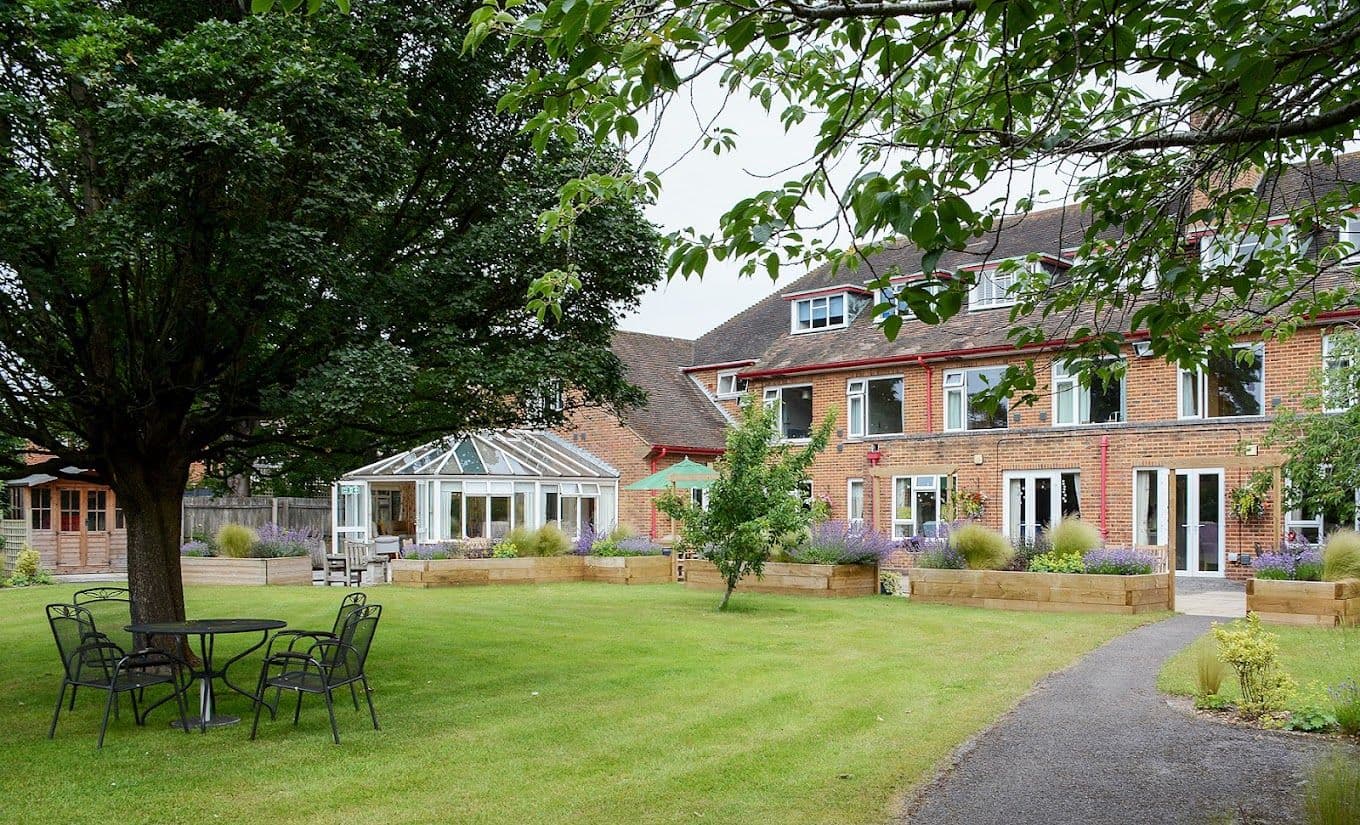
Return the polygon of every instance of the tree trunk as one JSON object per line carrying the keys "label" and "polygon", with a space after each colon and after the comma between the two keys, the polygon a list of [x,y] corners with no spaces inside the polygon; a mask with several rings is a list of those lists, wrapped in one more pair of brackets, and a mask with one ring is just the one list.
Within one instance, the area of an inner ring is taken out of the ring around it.
{"label": "tree trunk", "polygon": [[114,488],[124,512],[128,541],[127,564],[133,621],[138,622],[182,621],[185,617],[185,611],[179,552],[181,532],[182,500],[188,478],[188,462],[166,461],[162,464],[145,460],[132,467],[113,467]]}
{"label": "tree trunk", "polygon": [[726,589],[718,610],[722,612],[726,610],[731,596],[738,582],[739,577],[733,576],[726,579]]}

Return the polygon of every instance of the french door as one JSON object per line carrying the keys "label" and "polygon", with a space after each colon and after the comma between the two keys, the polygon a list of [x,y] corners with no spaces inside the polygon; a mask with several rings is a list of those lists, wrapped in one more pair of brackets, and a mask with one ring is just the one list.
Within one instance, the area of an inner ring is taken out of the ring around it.
{"label": "french door", "polygon": [[1014,541],[1032,543],[1042,537],[1055,524],[1064,517],[1079,515],[1079,473],[1075,471],[1008,472],[1004,475],[1006,496],[1003,507],[1008,536]]}
{"label": "french door", "polygon": [[1204,469],[1200,470],[1176,470],[1174,487],[1176,522],[1174,546],[1176,572],[1187,575],[1220,576],[1224,574],[1225,553],[1223,469]]}

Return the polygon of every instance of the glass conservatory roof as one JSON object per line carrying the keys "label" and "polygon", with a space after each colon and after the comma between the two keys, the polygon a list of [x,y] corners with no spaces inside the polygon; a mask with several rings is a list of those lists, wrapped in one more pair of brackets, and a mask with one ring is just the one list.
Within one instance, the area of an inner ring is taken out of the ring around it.
{"label": "glass conservatory roof", "polygon": [[617,479],[619,471],[586,451],[547,431],[517,429],[474,433],[466,436],[443,438],[346,473],[342,478],[453,478],[471,476],[491,476],[533,478],[584,478]]}

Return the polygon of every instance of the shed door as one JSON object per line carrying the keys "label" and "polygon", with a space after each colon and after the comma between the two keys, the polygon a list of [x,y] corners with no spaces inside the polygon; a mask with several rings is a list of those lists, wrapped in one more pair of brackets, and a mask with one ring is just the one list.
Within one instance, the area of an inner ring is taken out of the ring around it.
{"label": "shed door", "polygon": [[108,490],[77,487],[60,487],[57,491],[56,537],[57,549],[56,563],[59,569],[80,570],[100,570],[108,568],[110,546],[108,496]]}

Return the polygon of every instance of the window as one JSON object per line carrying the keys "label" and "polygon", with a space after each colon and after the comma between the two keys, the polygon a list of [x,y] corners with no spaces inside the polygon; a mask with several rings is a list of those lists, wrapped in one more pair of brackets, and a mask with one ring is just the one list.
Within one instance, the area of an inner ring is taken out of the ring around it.
{"label": "window", "polygon": [[107,532],[107,491],[101,490],[88,490],[86,498],[86,532]]}
{"label": "window", "polygon": [[861,527],[864,522],[864,479],[847,479],[847,522],[854,527]]}
{"label": "window", "polygon": [[[945,284],[937,280],[911,282],[906,284],[892,285],[878,290],[876,304],[895,304],[895,314],[904,319],[912,319],[916,317],[905,298],[899,297],[904,287],[909,286],[922,288],[931,294],[936,295],[944,289]],[[878,315],[876,320],[880,322],[894,313],[894,309],[888,309]]]}
{"label": "window", "polygon": [[1356,489],[1351,506],[1341,504],[1320,508],[1301,507],[1286,513],[1284,520],[1284,532],[1287,541],[1305,541],[1311,544],[1319,544],[1327,533],[1341,526],[1360,528],[1360,489]]}
{"label": "window", "polygon": [[1005,373],[1005,367],[949,371],[944,374],[946,430],[951,431],[1001,429],[1008,428],[1008,401],[1003,398],[994,406],[984,405],[978,396],[1001,383]]}
{"label": "window", "polygon": [[50,530],[52,526],[52,505],[50,488],[30,488],[30,522],[32,529],[41,530]]}
{"label": "window", "polygon": [[691,505],[705,511],[708,507],[708,490],[705,488],[699,488],[691,488],[690,493]]}
{"label": "window", "polygon": [[59,530],[63,532],[80,532],[80,491],[69,489],[59,489],[60,515]]}
{"label": "window", "polygon": [[1148,547],[1163,546],[1168,543],[1167,530],[1167,495],[1168,471],[1164,469],[1136,469],[1134,473],[1133,508],[1133,537],[1135,547]]}
{"label": "window", "polygon": [[562,412],[565,406],[564,401],[564,389],[562,383],[556,380],[550,380],[543,384],[538,391],[534,402],[545,417],[550,417]]}
{"label": "window", "polygon": [[812,423],[812,387],[806,385],[765,389],[764,401],[765,405],[779,405],[779,436],[784,439],[796,440],[810,438]]}
{"label": "window", "polygon": [[976,278],[969,291],[969,306],[971,310],[995,308],[1013,305],[1015,300],[1011,293],[1018,282],[1022,269],[1017,267],[1004,272],[994,269],[983,270],[976,273]]}
{"label": "window", "polygon": [[9,519],[21,520],[24,518],[22,493],[24,488],[13,486],[8,488],[7,499],[7,510],[5,517]]}
{"label": "window", "polygon": [[402,520],[402,495],[400,489],[375,489],[373,493],[373,518],[378,524],[390,529],[392,522]]}
{"label": "window", "polygon": [[[1234,347],[1233,354],[1211,356],[1204,370],[1179,370],[1179,414],[1182,419],[1257,416],[1264,413],[1264,346],[1258,344]],[[1245,350],[1251,351],[1251,360],[1245,361],[1239,352]]]}
{"label": "window", "polygon": [[943,474],[893,477],[893,503],[892,538],[920,537],[933,538],[940,534],[943,508],[948,496],[951,479]]}
{"label": "window", "polygon": [[875,379],[855,379],[847,382],[848,433],[852,439],[868,435],[898,434],[903,432],[903,379],[898,377]]}
{"label": "window", "polygon": [[121,530],[125,529],[125,517],[123,508],[115,501],[114,516],[114,530]]}
{"label": "window", "polygon": [[794,333],[843,327],[847,324],[846,298],[844,294],[828,295],[792,301],[792,329]]}
{"label": "window", "polygon": [[442,484],[446,516],[443,539],[474,538],[496,540],[504,536],[514,524],[520,524],[527,513],[517,513],[516,506],[520,504],[526,505],[533,485],[516,485],[506,481],[469,481],[465,482],[446,482]]}
{"label": "window", "polygon": [[1264,235],[1258,234],[1247,235],[1241,234],[1233,236],[1223,235],[1203,236],[1200,241],[1201,265],[1206,268],[1243,264],[1255,258],[1259,252],[1266,250],[1288,250],[1294,247],[1292,227],[1285,224],[1273,227],[1268,227]]}
{"label": "window", "polygon": [[790,494],[797,498],[805,509],[811,509],[813,504],[813,485],[811,479],[805,479],[797,484]]}
{"label": "window", "polygon": [[1080,516],[1079,493],[1079,471],[1041,471],[1004,474],[1006,494],[1004,505],[1004,519],[1009,537],[1018,542],[1035,542],[1045,535],[1051,527],[1063,518]]}
{"label": "window", "polygon": [[1323,379],[1324,408],[1328,412],[1341,412],[1354,405],[1356,398],[1356,386],[1346,387],[1337,382],[1345,378],[1355,379],[1354,373],[1348,375],[1354,365],[1354,356],[1356,345],[1360,343],[1355,333],[1342,332],[1323,335],[1322,342]]}
{"label": "window", "polygon": [[542,489],[545,523],[556,524],[573,539],[578,537],[582,528],[599,526],[603,521],[600,517],[601,487],[596,483],[564,483],[557,485],[543,485]]}
{"label": "window", "polygon": [[1360,262],[1360,214],[1347,216],[1344,220],[1339,231],[1339,242],[1350,245],[1341,259],[1351,263]]}
{"label": "window", "polygon": [[1069,365],[1061,361],[1055,361],[1053,365],[1053,418],[1055,425],[1073,425],[1124,421],[1124,380],[1122,375],[1117,379],[1103,381],[1099,375],[1089,376],[1094,385],[1082,381],[1071,369]]}
{"label": "window", "polygon": [[733,398],[738,397],[746,393],[748,389],[748,379],[739,378],[736,370],[717,374],[717,397],[722,398]]}

